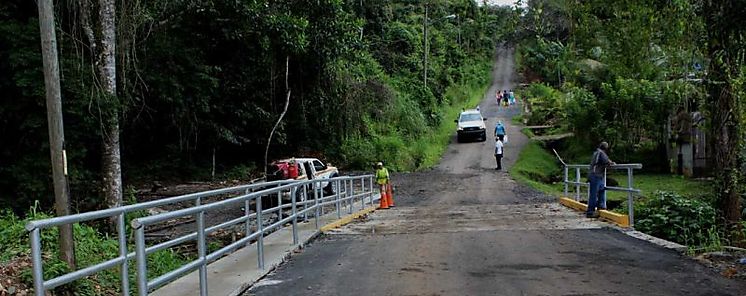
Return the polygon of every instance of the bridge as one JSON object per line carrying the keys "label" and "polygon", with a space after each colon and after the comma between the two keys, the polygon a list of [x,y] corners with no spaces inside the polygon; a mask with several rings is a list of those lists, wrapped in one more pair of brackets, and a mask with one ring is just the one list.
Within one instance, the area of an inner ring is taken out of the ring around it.
{"label": "bridge", "polygon": [[[326,194],[316,181],[292,182],[281,181],[246,185],[177,197],[95,212],[31,222],[28,226],[32,240],[32,258],[34,262],[34,285],[37,295],[44,295],[44,291],[107,268],[119,268],[122,272],[122,295],[540,295],[744,295],[746,284],[718,276],[705,267],[681,255],[682,246],[651,238],[633,230],[634,214],[630,206],[626,216],[607,212],[605,220],[585,218],[576,200],[585,193],[580,176],[586,168],[580,165],[565,164],[565,197],[561,205],[556,196],[548,196],[516,182],[507,172],[494,170],[493,144],[489,141],[449,145],[439,165],[430,171],[394,175],[396,208],[376,211],[378,194],[370,175],[340,177],[333,180],[337,185],[335,194]],[[39,233],[41,229],[107,217],[118,217],[119,257],[51,279],[43,278]],[[481,105],[490,130],[499,119],[506,124],[510,141],[505,146],[505,166],[511,168],[528,139],[510,119],[519,112],[518,107],[496,107],[492,94],[498,89],[510,89],[513,83],[512,53],[504,50],[495,69],[493,84]],[[187,242],[197,242],[197,259],[175,270],[157,276],[148,273],[150,253]],[[194,217],[194,229],[183,236],[154,244],[146,239],[146,229],[160,223],[167,223],[181,217]],[[243,229],[243,236],[217,250],[211,250],[206,242],[212,232],[231,227]],[[170,203],[191,203],[183,209],[136,218],[129,226],[123,222],[126,213]],[[210,212],[228,208],[243,212],[237,218],[226,221],[209,221],[205,218]],[[633,170],[639,165],[622,165],[615,168],[628,172],[629,186],[609,189],[629,192],[629,205],[637,192],[632,185]],[[130,251],[128,229],[134,232],[135,249]],[[215,196],[227,196],[220,201],[205,203],[204,199]],[[134,282],[129,281],[130,264],[135,266]]]}

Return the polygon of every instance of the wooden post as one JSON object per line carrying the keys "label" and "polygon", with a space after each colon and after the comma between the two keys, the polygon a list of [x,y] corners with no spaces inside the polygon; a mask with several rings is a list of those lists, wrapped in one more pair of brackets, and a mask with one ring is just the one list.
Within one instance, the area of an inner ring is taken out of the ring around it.
{"label": "wooden post", "polygon": [[[57,216],[70,215],[69,190],[66,177],[67,173],[66,156],[64,150],[64,138],[58,58],[54,17],[53,0],[38,0],[39,19],[46,97],[49,137],[55,199],[55,207]],[[61,260],[67,262],[72,270],[75,270],[74,242],[73,238],[72,225],[60,226],[60,234],[59,239]]]}

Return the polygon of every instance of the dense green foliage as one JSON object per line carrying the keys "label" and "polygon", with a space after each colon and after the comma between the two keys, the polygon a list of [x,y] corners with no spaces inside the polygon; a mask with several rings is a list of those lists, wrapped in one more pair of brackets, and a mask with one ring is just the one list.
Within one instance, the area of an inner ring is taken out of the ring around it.
{"label": "dense green foliage", "polygon": [[708,203],[698,199],[686,198],[672,192],[655,192],[654,196],[642,204],[637,205],[635,210],[636,218],[636,229],[664,239],[671,240],[686,245],[697,246],[710,244],[718,238],[720,234],[717,228],[717,217],[715,209]]}
{"label": "dense green foliage", "polygon": [[[573,1],[531,1],[523,25],[526,30],[519,47],[521,54],[520,70],[529,82],[544,82],[544,85],[530,85],[525,94],[531,107],[530,124],[555,124],[575,133],[580,140],[591,144],[604,140],[611,143],[616,159],[623,162],[638,160],[641,155],[665,153],[669,137],[666,124],[678,106],[693,111],[702,110],[704,88],[694,78],[701,78],[704,73],[694,68],[693,63],[705,63],[701,46],[702,24],[695,16],[695,8],[687,0],[658,5],[649,1],[616,2],[610,3],[595,1],[581,2]],[[656,162],[646,167],[668,172],[668,162]],[[554,19],[551,26],[545,22]]]}
{"label": "dense green foliage", "polygon": [[[442,149],[444,131],[448,129],[452,111],[470,104],[489,78],[490,62],[499,38],[511,32],[516,19],[510,9],[481,6],[470,0],[428,1],[210,1],[117,1],[117,79],[118,101],[102,100],[93,71],[93,62],[79,15],[80,1],[56,1],[65,133],[74,211],[102,207],[100,180],[102,123],[112,109],[120,116],[123,173],[125,186],[153,180],[208,179],[214,154],[218,175],[243,178],[263,167],[263,153],[270,130],[283,108],[286,96],[290,90],[289,110],[272,141],[270,158],[300,155],[324,156],[335,164],[366,169],[371,161],[382,160],[402,171],[432,165]],[[4,145],[0,145],[0,207],[12,207],[18,212],[37,199],[46,210],[52,206],[48,142],[36,4],[32,1],[14,0],[0,2],[0,112],[0,128]],[[426,5],[428,9],[427,88],[423,82],[425,47],[423,26]]]}
{"label": "dense green foliage", "polygon": [[[743,171],[745,160],[744,121],[743,84],[746,41],[743,37],[746,28],[740,18],[746,9],[744,1],[711,1],[689,0],[660,2],[647,0],[610,1],[531,0],[523,11],[525,17],[521,18],[517,62],[523,78],[529,85],[520,91],[528,105],[527,121],[533,125],[549,124],[556,127],[549,132],[572,132],[575,136],[553,145],[568,161],[586,163],[594,146],[602,140],[611,143],[611,158],[620,163],[630,162],[643,163],[645,171],[665,174],[676,171],[676,154],[682,141],[705,146],[707,167],[716,180],[710,188],[713,198],[707,200],[724,219],[716,220],[722,228],[702,230],[703,235],[733,233],[737,239],[740,216],[746,216],[742,206],[744,198]],[[690,118],[693,113],[704,119],[696,127],[701,131],[707,131],[705,137],[689,138],[689,129],[678,126],[683,115]],[[702,237],[687,237],[677,229],[675,235],[696,244],[703,243]],[[658,218],[648,229],[666,228],[666,224]],[[657,188],[670,188],[666,183],[660,183]],[[665,175],[664,180],[677,181]],[[650,204],[655,208],[665,204]],[[697,200],[700,196],[686,196]]]}

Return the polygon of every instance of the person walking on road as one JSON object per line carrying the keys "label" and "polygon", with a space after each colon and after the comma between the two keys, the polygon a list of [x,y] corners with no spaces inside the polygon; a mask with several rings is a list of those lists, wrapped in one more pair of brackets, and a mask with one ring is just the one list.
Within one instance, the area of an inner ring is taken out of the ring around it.
{"label": "person walking on road", "polygon": [[509,98],[510,96],[507,90],[504,90],[502,96],[503,102],[505,107],[508,107],[509,105]]}
{"label": "person walking on road", "polygon": [[376,166],[376,182],[379,186],[381,194],[381,198],[386,200],[387,206],[383,208],[393,207],[393,199],[391,196],[390,180],[390,176],[388,170],[384,167],[382,162],[378,162]]}
{"label": "person walking on road", "polygon": [[609,166],[615,165],[616,163],[610,160],[607,153],[610,145],[606,142],[601,142],[596,150],[593,154],[591,159],[589,175],[590,186],[586,216],[590,218],[596,218],[600,215],[597,210],[606,210],[606,196],[603,181],[606,170]]}
{"label": "person walking on road", "polygon": [[514,105],[515,103],[515,95],[512,89],[509,92],[509,105]]}
{"label": "person walking on road", "polygon": [[504,145],[501,139],[500,138],[496,138],[494,155],[496,160],[496,170],[501,170],[502,168],[501,161],[503,157],[503,149]]}
{"label": "person walking on road", "polygon": [[501,141],[502,141],[506,140],[504,138],[506,134],[505,127],[500,119],[496,125],[494,133],[496,138],[497,138]]}
{"label": "person walking on road", "polygon": [[496,92],[496,99],[498,107],[500,106],[502,99],[502,92],[498,89]]}

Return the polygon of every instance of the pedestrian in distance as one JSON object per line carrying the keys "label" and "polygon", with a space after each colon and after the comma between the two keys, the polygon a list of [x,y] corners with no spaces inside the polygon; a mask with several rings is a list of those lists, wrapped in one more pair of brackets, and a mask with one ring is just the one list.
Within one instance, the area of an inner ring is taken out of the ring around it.
{"label": "pedestrian in distance", "polygon": [[498,107],[500,106],[502,99],[502,92],[499,90],[497,90],[496,93],[496,99]]}
{"label": "pedestrian in distance", "polygon": [[515,103],[515,95],[512,89],[509,92],[509,105],[514,105]]}
{"label": "pedestrian in distance", "polygon": [[506,108],[509,104],[509,94],[507,90],[504,90],[502,96],[504,105]]}
{"label": "pedestrian in distance", "polygon": [[589,179],[590,187],[588,201],[588,207],[585,215],[589,218],[597,218],[599,215],[598,210],[606,210],[606,196],[603,181],[607,168],[617,164],[608,158],[609,143],[605,142],[601,142],[596,150],[592,155],[590,164]]}
{"label": "pedestrian in distance", "polygon": [[376,165],[376,172],[375,176],[376,178],[376,182],[379,186],[381,197],[380,206],[383,210],[394,206],[393,201],[391,184],[390,180],[390,176],[388,170],[384,167],[382,162],[378,162]]}
{"label": "pedestrian in distance", "polygon": [[495,156],[496,164],[496,170],[501,170],[502,166],[501,161],[503,157],[503,151],[504,145],[501,139],[500,138],[496,138],[494,156]]}
{"label": "pedestrian in distance", "polygon": [[504,141],[505,139],[506,131],[502,121],[500,119],[496,125],[494,132],[496,139],[497,137],[500,141]]}

